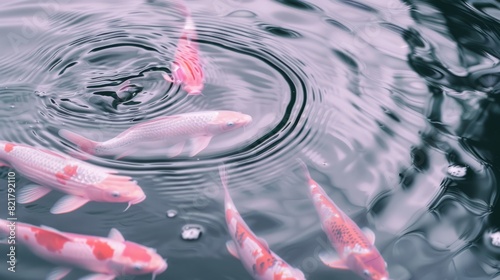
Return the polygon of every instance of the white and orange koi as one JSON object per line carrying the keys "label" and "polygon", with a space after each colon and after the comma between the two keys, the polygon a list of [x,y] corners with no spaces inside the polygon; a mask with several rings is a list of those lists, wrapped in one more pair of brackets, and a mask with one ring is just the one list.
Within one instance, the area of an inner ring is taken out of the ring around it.
{"label": "white and orange koi", "polygon": [[153,148],[163,148],[168,147],[167,157],[173,157],[179,155],[184,149],[186,142],[190,141],[192,148],[189,156],[194,156],[206,148],[211,140],[215,135],[231,131],[244,126],[248,124],[252,121],[252,117],[238,112],[226,111],[207,111],[203,112],[189,113],[170,116],[160,117],[135,125],[131,127],[112,139],[102,142],[96,142],[74,133],[67,130],[60,130],[59,135],[64,138],[75,144],[83,151],[87,153],[100,156],[113,155],[118,159],[132,154],[150,150]]}
{"label": "white and orange koi", "polygon": [[48,150],[15,143],[0,141],[0,166],[10,166],[30,180],[35,183],[21,189],[17,195],[18,204],[29,203],[37,200],[48,194],[52,190],[58,190],[67,194],[52,207],[51,213],[58,214],[70,212],[79,208],[90,201],[121,203],[128,202],[129,206],[142,202],[146,197],[143,191],[131,177],[115,175],[118,171],[107,169],[74,159],[60,153]]}
{"label": "white and orange koi", "polygon": [[364,279],[371,280],[388,280],[387,264],[375,246],[375,236],[373,232],[366,228],[362,230],[330,199],[320,185],[312,179],[306,165],[300,161],[308,180],[310,195],[314,203],[317,212],[321,221],[322,228],[338,255],[331,253],[322,252],[319,257],[325,265],[338,269],[348,269],[356,273]]}
{"label": "white and orange koi", "polygon": [[230,254],[239,259],[248,272],[252,275],[254,279],[263,280],[306,280],[302,271],[291,266],[273,252],[270,249],[266,241],[256,236],[246,224],[237,210],[228,191],[226,174],[224,168],[220,166],[220,175],[225,194],[225,214],[228,230],[233,241],[227,241],[226,246]]}
{"label": "white and orange koi", "polygon": [[103,237],[84,235],[62,232],[52,228],[44,226],[39,227],[28,224],[0,219],[0,234],[9,236],[14,229],[16,233],[16,240],[25,245],[36,255],[59,266],[50,273],[48,279],[61,279],[70,273],[73,268],[81,268],[95,273],[83,278],[87,280],[111,280],[118,276],[127,275],[143,275],[153,273],[153,278],[158,274],[163,273],[167,268],[166,260],[156,253],[155,249],[146,247],[136,243],[125,240],[121,233],[115,229],[111,229],[107,238]]}
{"label": "white and orange koi", "polygon": [[197,39],[195,24],[187,8],[181,5],[182,8],[186,17],[185,24],[183,28],[181,36],[178,43],[174,61],[171,65],[172,78],[167,74],[163,74],[164,79],[175,84],[183,84],[183,89],[190,95],[201,95],[204,85],[204,75],[199,55],[199,48],[198,44],[195,40]]}

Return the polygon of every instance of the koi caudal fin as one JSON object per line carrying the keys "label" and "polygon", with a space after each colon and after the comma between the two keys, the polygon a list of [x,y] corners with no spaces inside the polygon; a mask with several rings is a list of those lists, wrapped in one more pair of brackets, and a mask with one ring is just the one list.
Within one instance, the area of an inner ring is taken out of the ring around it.
{"label": "koi caudal fin", "polygon": [[59,131],[59,135],[65,139],[71,142],[77,146],[81,150],[87,153],[91,154],[95,154],[95,152],[96,148],[99,143],[95,141],[86,138],[82,136],[67,130],[63,129]]}
{"label": "koi caudal fin", "polygon": [[10,229],[9,228],[9,224],[7,220],[1,219],[0,220],[0,236],[3,236],[9,233]]}

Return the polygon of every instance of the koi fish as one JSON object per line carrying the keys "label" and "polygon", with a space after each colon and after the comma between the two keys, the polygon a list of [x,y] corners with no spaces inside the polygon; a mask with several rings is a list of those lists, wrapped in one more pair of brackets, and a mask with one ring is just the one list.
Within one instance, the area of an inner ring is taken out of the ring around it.
{"label": "koi fish", "polygon": [[189,113],[170,116],[159,117],[131,127],[112,139],[102,142],[95,142],[77,134],[64,129],[59,132],[60,136],[75,144],[82,150],[87,153],[100,156],[103,155],[113,155],[118,159],[139,152],[149,150],[156,145],[160,147],[171,146],[166,156],[174,157],[180,154],[184,149],[185,144],[189,141],[191,143],[192,149],[188,156],[194,156],[206,148],[214,135],[224,133],[244,126],[252,121],[252,117],[241,113],[229,111],[207,111],[203,112]]}
{"label": "koi fish", "polygon": [[28,224],[0,219],[0,234],[9,235],[12,230],[16,231],[17,240],[27,246],[36,256],[61,266],[54,269],[47,279],[62,279],[71,272],[72,268],[80,268],[96,273],[85,277],[84,280],[111,280],[118,276],[125,275],[142,275],[152,273],[154,279],[156,275],[164,272],[167,268],[166,260],[156,253],[155,249],[146,247],[136,243],[125,240],[121,233],[114,228],[110,230],[108,237],[91,236],[62,232],[46,226],[39,227]]}
{"label": "koi fish", "polygon": [[51,208],[50,213],[59,214],[70,212],[81,207],[90,201],[121,203],[128,202],[127,210],[131,205],[142,202],[146,197],[143,191],[131,177],[116,175],[117,171],[108,169],[77,160],[56,152],[48,150],[15,143],[0,141],[0,166],[10,166],[36,184],[29,185],[21,189],[17,195],[17,202],[21,204],[33,202],[48,194],[52,190],[58,190],[67,194],[62,198]]}
{"label": "koi fish", "polygon": [[326,234],[330,242],[340,257],[336,256],[332,253],[320,253],[320,258],[324,264],[330,267],[338,269],[348,269],[360,275],[363,279],[372,280],[388,280],[387,265],[383,258],[374,245],[375,237],[374,233],[370,230],[366,228],[362,231],[327,195],[320,185],[312,179],[306,165],[300,161],[308,180],[309,190],[317,212],[320,218],[323,230]]}
{"label": "koi fish", "polygon": [[195,41],[197,37],[196,32],[196,28],[191,16],[187,9],[188,8],[183,8],[186,19],[181,36],[178,43],[174,61],[171,65],[172,78],[167,74],[163,74],[164,79],[172,83],[179,84],[183,83],[183,89],[190,95],[197,95],[201,94],[204,86],[204,75],[199,56],[199,48],[197,42]]}
{"label": "koi fish", "polygon": [[228,229],[232,239],[225,244],[230,254],[241,261],[248,272],[252,275],[254,279],[261,280],[306,280],[302,271],[291,266],[274,253],[270,249],[266,241],[256,236],[250,229],[241,217],[234,204],[227,188],[227,181],[224,167],[220,167],[220,175],[225,194],[225,216]]}

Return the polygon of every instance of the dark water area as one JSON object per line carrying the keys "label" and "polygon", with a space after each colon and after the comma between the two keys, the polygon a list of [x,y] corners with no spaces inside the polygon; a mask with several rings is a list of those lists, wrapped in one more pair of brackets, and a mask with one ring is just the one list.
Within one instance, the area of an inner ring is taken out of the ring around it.
{"label": "dark water area", "polygon": [[[53,215],[48,211],[63,194],[56,191],[35,202],[15,208],[19,221],[86,235],[106,236],[111,228],[118,228],[127,240],[155,248],[168,262],[169,268],[155,279],[252,279],[240,262],[227,252],[225,242],[230,239],[224,219],[224,202],[217,166],[224,163],[228,171],[230,194],[248,226],[288,263],[302,270],[308,279],[362,279],[350,271],[327,268],[316,255],[327,241],[307,191],[307,184],[296,159],[301,158],[309,167],[313,177],[344,212],[360,226],[372,229],[376,236],[375,244],[388,265],[391,280],[500,279],[500,233],[495,247],[495,233],[500,231],[499,183],[500,142],[500,1],[491,1],[259,0],[186,0],[197,29],[206,82],[202,96],[187,96],[180,86],[166,82],[160,74],[169,70],[184,21],[182,11],[170,1],[75,1],[71,0],[7,1],[0,4],[0,139],[69,153],[75,148],[57,134],[60,128],[76,131],[96,141],[108,140],[134,124],[160,116],[208,110],[232,110],[251,115],[254,121],[244,129],[215,137],[206,150],[195,156],[114,159],[91,157],[90,163],[117,169],[138,181],[148,198],[124,212],[125,205],[92,202],[69,214]],[[56,266],[35,256],[25,247],[18,245],[16,273],[8,272],[5,260],[0,266],[0,279],[43,279]],[[8,167],[0,168],[0,217],[6,217]],[[189,223],[202,226],[201,239],[188,241],[181,239],[182,228]],[[77,279],[90,273],[77,269],[64,279]],[[18,188],[31,183],[19,173],[15,178]],[[151,275],[121,276],[116,279],[151,279]],[[1,245],[0,259],[7,259],[7,245]],[[176,217],[167,218],[167,210],[177,210]],[[118,90],[128,83],[127,91]]]}

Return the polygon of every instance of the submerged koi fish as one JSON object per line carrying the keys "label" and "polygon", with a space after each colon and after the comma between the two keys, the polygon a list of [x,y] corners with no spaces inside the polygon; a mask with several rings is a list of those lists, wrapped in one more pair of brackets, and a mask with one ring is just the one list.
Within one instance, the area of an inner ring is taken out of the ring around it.
{"label": "submerged koi fish", "polygon": [[347,269],[351,270],[359,275],[364,279],[371,280],[388,280],[387,265],[383,258],[374,245],[375,237],[374,233],[370,230],[366,228],[362,231],[327,195],[320,185],[312,179],[306,165],[302,162],[300,162],[308,179],[309,190],[316,209],[321,221],[323,231],[325,232],[330,242],[340,257],[334,255],[329,253],[321,253],[319,257],[325,265],[338,269]]}
{"label": "submerged koi fish", "polygon": [[150,248],[125,240],[121,233],[115,229],[111,229],[107,238],[62,232],[52,228],[44,226],[38,227],[28,224],[0,219],[0,234],[9,235],[12,230],[16,231],[17,240],[26,245],[35,255],[61,266],[51,272],[48,279],[62,279],[71,272],[72,268],[80,268],[95,272],[83,279],[90,280],[111,280],[120,275],[142,275],[152,273],[153,278],[167,269],[167,263],[161,256],[157,254],[155,249]]}
{"label": "submerged koi fish", "polygon": [[133,126],[112,139],[102,142],[96,142],[74,133],[66,130],[60,130],[59,135],[75,144],[82,150],[87,153],[95,155],[114,155],[117,159],[138,152],[150,150],[156,146],[160,147],[171,146],[166,156],[174,157],[180,154],[184,149],[185,144],[189,141],[193,147],[189,155],[191,157],[196,155],[207,147],[214,135],[224,133],[244,126],[248,124],[252,121],[252,117],[238,112],[226,111],[206,111],[204,112],[189,113],[156,118]]}
{"label": "submerged koi fish", "polygon": [[185,10],[186,19],[181,36],[178,43],[174,61],[171,65],[172,78],[167,74],[163,74],[164,79],[172,83],[179,84],[183,83],[183,89],[190,95],[197,95],[201,94],[204,86],[204,75],[199,56],[199,48],[196,39],[196,27],[187,9],[183,9]]}
{"label": "submerged koi fish", "polygon": [[20,144],[0,141],[0,166],[10,166],[38,185],[24,186],[17,195],[17,202],[22,204],[35,201],[48,194],[51,190],[55,189],[67,194],[54,205],[50,211],[54,214],[58,214],[70,212],[79,208],[90,201],[109,202],[119,203],[128,202],[129,206],[142,202],[146,197],[142,189],[131,178],[126,176],[114,175],[117,171],[107,169],[74,159],[52,151]]}
{"label": "submerged koi fish", "polygon": [[277,255],[271,251],[266,241],[256,236],[249,228],[240,215],[235,206],[229,193],[227,186],[227,181],[224,167],[220,167],[220,175],[225,194],[225,214],[227,226],[232,239],[225,244],[230,254],[239,259],[240,259],[247,271],[252,275],[254,279],[263,280],[306,280],[302,271],[289,265]]}

